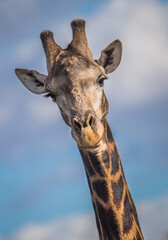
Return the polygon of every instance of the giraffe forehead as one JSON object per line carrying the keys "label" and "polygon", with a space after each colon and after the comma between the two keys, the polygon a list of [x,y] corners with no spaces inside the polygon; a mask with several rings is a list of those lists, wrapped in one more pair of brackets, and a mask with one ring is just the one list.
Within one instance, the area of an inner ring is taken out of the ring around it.
{"label": "giraffe forehead", "polygon": [[69,74],[67,74],[67,78],[64,80],[71,83],[73,88],[78,89],[85,87],[88,87],[96,82],[98,78],[102,75],[103,75],[103,72],[97,67],[93,65],[89,66],[91,67],[81,68],[78,67],[76,69],[75,67],[70,70]]}
{"label": "giraffe forehead", "polygon": [[93,79],[94,79],[102,74],[104,74],[104,69],[95,62],[93,61],[91,61],[84,57],[80,55],[61,55],[55,65],[55,67],[54,71],[55,71],[54,75],[61,75],[66,77],[64,78],[68,81],[77,83],[78,82],[82,82],[88,79],[89,77],[90,81]]}

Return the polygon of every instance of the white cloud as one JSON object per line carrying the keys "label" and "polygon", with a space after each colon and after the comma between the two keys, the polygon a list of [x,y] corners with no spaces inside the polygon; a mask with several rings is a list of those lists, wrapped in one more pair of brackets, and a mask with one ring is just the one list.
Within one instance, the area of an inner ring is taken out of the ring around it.
{"label": "white cloud", "polygon": [[13,111],[12,106],[11,106],[7,103],[1,103],[0,106],[0,129],[7,125],[9,122],[11,118],[12,114]]}
{"label": "white cloud", "polygon": [[[47,239],[53,240],[57,239],[62,240],[84,240],[88,239],[97,240],[98,236],[95,221],[95,219],[93,215],[89,213],[80,214],[62,218],[58,220],[52,221],[45,223],[36,223],[25,226],[12,236],[9,238],[5,238],[2,240],[27,240],[31,239],[36,240],[49,240]],[[150,240],[166,240],[166,233],[168,230],[167,220],[168,212],[167,201],[168,203],[168,197],[167,195],[152,200],[148,200],[138,203],[137,206],[140,221],[143,233],[145,239]]]}
{"label": "white cloud", "polygon": [[168,224],[167,220],[168,216],[168,205],[167,207],[168,199],[168,195],[153,199],[155,200],[152,200],[144,201],[138,204],[138,208],[139,216],[141,224],[142,229],[144,234],[145,239],[150,240],[167,240],[166,235],[168,232]]}
{"label": "white cloud", "polygon": [[49,240],[47,239],[53,240],[57,239],[62,240],[83,240],[90,239],[94,240],[98,239],[95,223],[94,218],[93,216],[89,214],[84,214],[86,215],[78,215],[65,218],[67,219],[64,218],[58,221],[58,220],[43,224],[39,224],[31,225],[27,226],[20,230],[16,235],[12,237],[12,240],[27,240],[31,239],[38,240]]}
{"label": "white cloud", "polygon": [[60,115],[59,110],[56,104],[52,102],[48,98],[48,100],[38,96],[34,96],[34,97],[29,100],[28,99],[27,105],[30,117],[34,123],[38,123],[40,125],[44,125],[51,124],[55,122],[59,119]]}
{"label": "white cloud", "polygon": [[15,88],[8,86],[8,88],[2,88],[1,94],[0,97],[0,129],[2,129],[4,130],[8,128],[9,126],[9,125],[13,119],[13,118],[16,113],[17,104],[18,100],[17,92]]}
{"label": "white cloud", "polygon": [[0,1],[0,14],[2,19],[6,21],[10,21],[12,22],[19,18],[19,17],[23,17],[23,21],[24,19],[24,14],[30,11],[35,7],[36,1],[32,0],[28,1],[16,0],[6,0],[4,1]]}
{"label": "white cloud", "polygon": [[26,63],[34,60],[36,56],[40,54],[41,47],[40,43],[39,38],[36,39],[27,41],[23,41],[22,43],[15,47],[13,54],[12,54],[14,59],[13,60],[15,59],[15,63],[17,57],[17,62]]}
{"label": "white cloud", "polygon": [[168,5],[155,1],[147,1],[113,0],[90,19],[88,19],[88,34],[91,47],[96,55],[96,57],[99,57],[100,51],[108,45],[109,43],[117,38],[120,38],[123,44],[123,56],[121,64],[116,72],[112,73],[110,77],[113,80],[106,82],[106,91],[109,99],[113,94],[112,99],[117,101],[115,104],[128,105],[145,103],[152,100],[155,100],[167,94],[168,86],[167,75],[168,77],[168,62],[167,60],[168,50],[167,13],[164,8],[168,9]]}

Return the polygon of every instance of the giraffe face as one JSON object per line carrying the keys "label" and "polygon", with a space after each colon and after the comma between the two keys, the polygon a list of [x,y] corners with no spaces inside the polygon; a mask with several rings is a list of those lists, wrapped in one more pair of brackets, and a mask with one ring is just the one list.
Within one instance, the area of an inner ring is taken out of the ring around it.
{"label": "giraffe face", "polygon": [[15,71],[17,76],[26,88],[32,92],[38,94],[46,94],[47,97],[51,97],[57,104],[60,110],[62,116],[67,125],[71,127],[72,136],[80,147],[81,148],[88,148],[96,146],[103,137],[104,129],[102,122],[108,111],[108,103],[103,90],[103,83],[109,73],[113,72],[118,66],[120,62],[122,49],[121,42],[117,40],[108,45],[101,53],[99,60],[95,61],[88,46],[85,30],[85,22],[81,19],[76,19],[71,24],[73,32],[73,39],[66,49],[64,50],[54,42],[52,31],[43,31],[41,34],[41,38],[46,56],[47,62],[48,76],[45,76],[33,70],[23,69],[16,69]]}
{"label": "giraffe face", "polygon": [[55,64],[45,83],[45,87],[48,93],[47,96],[51,97],[57,104],[60,110],[62,116],[67,125],[71,126],[72,132],[72,136],[76,141],[79,146],[84,148],[91,147],[97,144],[101,139],[103,135],[104,129],[102,122],[108,111],[108,103],[103,90],[104,81],[107,77],[104,68],[93,61],[91,61],[82,56],[78,54],[77,55],[69,56],[69,53],[64,53],[60,55]]}

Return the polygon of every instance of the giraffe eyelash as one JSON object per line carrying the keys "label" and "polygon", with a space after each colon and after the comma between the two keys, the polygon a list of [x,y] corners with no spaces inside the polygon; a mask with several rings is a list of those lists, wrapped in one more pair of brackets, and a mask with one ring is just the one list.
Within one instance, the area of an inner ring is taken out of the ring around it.
{"label": "giraffe eyelash", "polygon": [[107,78],[106,76],[102,76],[100,77],[99,77],[97,82],[102,88],[104,85],[104,80],[108,79]]}
{"label": "giraffe eyelash", "polygon": [[49,98],[49,96],[52,100],[53,101],[55,102],[56,100],[56,96],[52,93],[50,92],[45,95],[44,96],[45,98]]}

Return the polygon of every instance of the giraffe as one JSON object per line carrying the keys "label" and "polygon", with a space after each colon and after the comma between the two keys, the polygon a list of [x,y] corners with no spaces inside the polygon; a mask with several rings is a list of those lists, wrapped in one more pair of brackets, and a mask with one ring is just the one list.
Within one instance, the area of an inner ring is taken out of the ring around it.
{"label": "giraffe", "polygon": [[135,206],[130,193],[124,174],[119,154],[112,134],[106,118],[109,106],[103,88],[105,79],[107,79],[107,75],[115,70],[120,63],[122,52],[122,43],[118,40],[114,41],[101,51],[100,59],[94,60],[93,56],[89,48],[85,30],[85,21],[82,19],[74,19],[71,24],[73,35],[73,39],[65,50],[55,43],[52,32],[48,30],[43,31],[40,36],[46,56],[48,75],[46,76],[34,70],[24,69],[15,69],[15,73],[19,79],[27,89],[36,94],[45,94],[46,97],[51,97],[54,102],[58,105],[63,119],[67,125],[71,128],[71,133],[78,146],[83,162],[90,191],[98,231],[100,240],[140,240],[144,239],[140,227]]}

